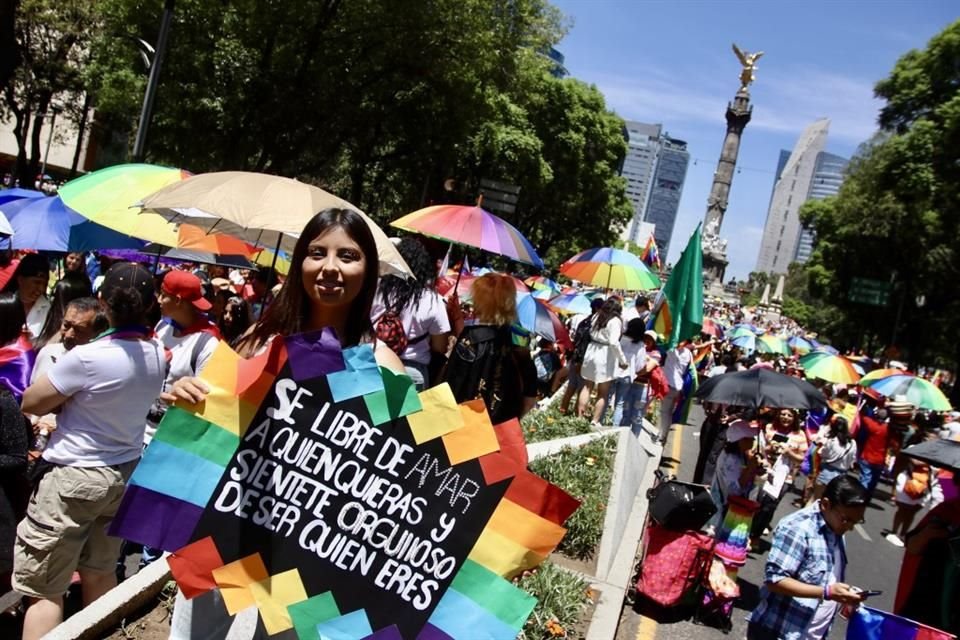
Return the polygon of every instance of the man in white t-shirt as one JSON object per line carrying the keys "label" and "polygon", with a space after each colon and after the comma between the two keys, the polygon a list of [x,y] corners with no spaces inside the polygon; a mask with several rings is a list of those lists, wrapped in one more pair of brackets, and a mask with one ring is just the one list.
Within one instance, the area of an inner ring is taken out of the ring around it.
{"label": "man in white t-shirt", "polygon": [[625,327],[633,318],[639,318],[643,323],[646,328],[650,315],[650,304],[648,298],[641,294],[636,298],[634,306],[625,309],[622,315],[622,320]]}
{"label": "man in white t-shirt", "polygon": [[63,619],[63,598],[75,570],[80,573],[85,606],[116,585],[115,566],[121,541],[106,534],[118,508],[127,482],[141,456],[144,424],[143,419],[152,400],[161,392],[165,368],[164,352],[144,323],[147,310],[154,302],[153,278],[151,273],[131,262],[114,265],[105,276],[99,295],[112,329],[91,343],[73,348],[23,393],[23,411],[40,415],[59,409],[58,426],[42,455],[46,471],[39,480],[28,505],[26,517],[18,526],[14,554],[13,588],[27,597],[28,607],[24,617],[23,640],[36,640],[54,628]]}

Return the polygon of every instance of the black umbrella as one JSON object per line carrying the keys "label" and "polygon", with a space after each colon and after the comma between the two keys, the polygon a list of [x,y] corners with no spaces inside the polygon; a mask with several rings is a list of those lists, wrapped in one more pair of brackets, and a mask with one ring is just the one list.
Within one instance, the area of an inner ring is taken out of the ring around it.
{"label": "black umbrella", "polygon": [[904,454],[939,468],[946,468],[960,471],[960,442],[938,439],[922,442],[902,450]]}
{"label": "black umbrella", "polygon": [[823,408],[827,406],[827,401],[823,394],[807,381],[791,376],[778,373],[768,368],[756,368],[745,371],[723,374],[710,378],[700,386],[695,395],[703,401],[746,407],[773,407],[803,409]]}

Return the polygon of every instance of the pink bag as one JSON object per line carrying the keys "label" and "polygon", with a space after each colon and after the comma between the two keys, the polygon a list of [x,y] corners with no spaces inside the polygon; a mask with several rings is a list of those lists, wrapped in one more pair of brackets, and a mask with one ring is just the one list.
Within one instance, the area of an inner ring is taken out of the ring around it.
{"label": "pink bag", "polygon": [[712,552],[714,542],[713,538],[694,531],[681,532],[668,530],[651,523],[647,529],[647,540],[645,556],[642,562],[640,575],[636,586],[637,592],[663,607],[670,607],[678,604],[685,594],[698,585],[704,577]]}

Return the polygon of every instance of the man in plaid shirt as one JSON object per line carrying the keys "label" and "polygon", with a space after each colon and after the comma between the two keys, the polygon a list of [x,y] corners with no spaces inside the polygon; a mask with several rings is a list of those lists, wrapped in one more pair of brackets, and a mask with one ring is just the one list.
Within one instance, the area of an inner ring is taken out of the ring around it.
{"label": "man in plaid shirt", "polygon": [[782,519],[774,531],[772,546],[767,559],[760,605],[750,614],[747,640],[818,640],[825,638],[840,604],[856,605],[863,600],[859,590],[843,582],[847,561],[843,535],[863,520],[867,499],[865,489],[852,477],[842,475],[833,479],[827,486],[823,497],[815,503]]}

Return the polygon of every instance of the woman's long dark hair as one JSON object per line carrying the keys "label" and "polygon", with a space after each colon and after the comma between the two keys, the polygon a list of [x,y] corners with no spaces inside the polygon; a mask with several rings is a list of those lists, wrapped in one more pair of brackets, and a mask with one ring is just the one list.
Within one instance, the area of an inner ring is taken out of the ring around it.
{"label": "woman's long dark hair", "polygon": [[23,256],[20,260],[13,274],[2,290],[2,293],[17,292],[19,287],[19,278],[24,277],[45,276],[49,274],[50,268],[49,261],[44,257],[39,254],[31,253]]}
{"label": "woman's long dark hair", "polygon": [[365,269],[362,289],[351,305],[346,324],[346,336],[340,336],[346,345],[353,346],[372,335],[370,312],[377,287],[379,264],[377,247],[371,231],[361,216],[352,210],[337,208],[327,208],[318,213],[304,226],[293,252],[290,271],[280,291],[273,302],[266,310],[249,337],[249,344],[255,348],[259,348],[275,335],[287,336],[302,332],[305,328],[311,312],[310,301],[305,292],[302,269],[311,241],[332,228],[342,228],[360,248],[365,258]]}
{"label": "woman's long dark hair", "polygon": [[235,346],[241,337],[251,324],[251,314],[250,305],[240,297],[235,295],[231,296],[228,292],[220,290],[217,295],[224,294],[229,295],[224,306],[224,314],[228,306],[233,308],[233,314],[231,322],[227,323],[223,314],[218,320],[218,324],[222,337],[231,347]]}
{"label": "woman's long dark hair", "polygon": [[21,335],[26,320],[23,306],[20,302],[18,296],[14,293],[0,293],[0,346],[5,346],[15,341]]}
{"label": "woman's long dark hair", "polygon": [[622,309],[620,302],[615,298],[611,297],[604,302],[597,314],[594,324],[594,329],[600,329],[606,327],[609,322],[612,318],[620,316]]}
{"label": "woman's long dark hair", "polygon": [[837,415],[830,421],[830,433],[832,437],[835,437],[842,446],[846,447],[851,439],[847,419]]}
{"label": "woman's long dark hair", "polygon": [[39,336],[34,343],[35,349],[39,351],[45,345],[60,331],[63,318],[68,304],[75,299],[92,296],[92,290],[90,282],[86,275],[80,272],[68,272],[54,286],[51,297],[51,307]]}
{"label": "woman's long dark hair", "polygon": [[411,269],[415,278],[404,278],[394,275],[387,275],[381,278],[379,286],[380,297],[386,310],[399,315],[406,307],[418,304],[424,292],[433,286],[435,279],[435,266],[428,252],[420,241],[412,237],[405,237],[397,245],[398,251]]}

